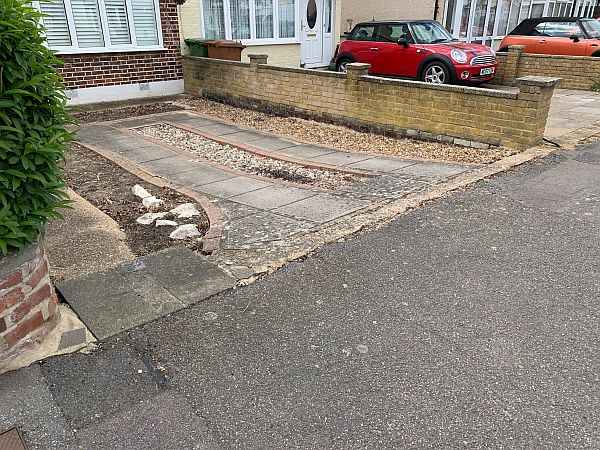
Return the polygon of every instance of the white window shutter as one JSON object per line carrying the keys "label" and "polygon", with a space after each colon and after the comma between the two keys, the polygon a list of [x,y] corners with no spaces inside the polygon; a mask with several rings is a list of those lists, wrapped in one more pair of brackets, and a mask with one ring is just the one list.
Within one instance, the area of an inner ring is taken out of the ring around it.
{"label": "white window shutter", "polygon": [[155,6],[154,0],[131,0],[136,39],[136,44],[139,46],[150,46],[159,44]]}
{"label": "white window shutter", "polygon": [[104,0],[110,40],[112,45],[116,45],[131,44],[131,39],[130,35],[126,4],[125,0]]}
{"label": "white window shutter", "polygon": [[71,41],[65,8],[63,0],[52,0],[49,2],[40,2],[40,9],[42,13],[46,15],[43,19],[43,23],[46,29],[46,35],[48,44],[51,48],[56,47],[71,46]]}
{"label": "white window shutter", "polygon": [[104,42],[101,24],[100,14],[96,0],[71,0],[71,4],[77,39],[79,48],[104,47]]}

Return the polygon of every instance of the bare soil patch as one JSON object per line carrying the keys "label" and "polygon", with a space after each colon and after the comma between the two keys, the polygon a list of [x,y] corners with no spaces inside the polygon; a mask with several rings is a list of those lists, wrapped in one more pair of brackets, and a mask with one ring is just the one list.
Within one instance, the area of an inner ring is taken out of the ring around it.
{"label": "bare soil patch", "polygon": [[112,108],[102,108],[96,109],[74,108],[72,114],[76,118],[82,123],[88,123],[115,120],[123,119],[127,118],[173,111],[182,109],[182,107],[169,102],[158,102],[152,103]]}
{"label": "bare soil patch", "polygon": [[493,162],[516,153],[517,152],[506,148],[497,148],[484,150],[435,142],[422,141],[413,139],[398,139],[377,134],[361,132],[341,126],[333,125],[292,117],[282,117],[233,106],[201,98],[191,98],[177,101],[176,103],[184,105],[205,115],[225,120],[289,138],[346,151],[370,153],[410,158],[421,158],[466,163],[484,164]]}
{"label": "bare soil patch", "polygon": [[[193,239],[181,241],[172,240],[169,235],[175,228],[169,226],[141,225],[135,220],[148,211],[142,204],[141,200],[130,191],[136,183],[145,188],[153,195],[163,200],[165,204],[161,211],[168,211],[183,203],[195,203],[193,200],[172,190],[157,187],[146,182],[105,158],[79,144],[73,143],[67,159],[66,172],[69,186],[77,193],[117,222],[125,234],[126,244],[136,256],[141,256],[177,245],[185,245],[193,250],[200,250],[201,243]],[[174,220],[181,225],[190,223],[197,224],[200,232],[204,234],[209,228],[208,217],[197,203],[196,208],[201,212],[201,216],[188,219],[178,219],[172,213],[163,218]]]}

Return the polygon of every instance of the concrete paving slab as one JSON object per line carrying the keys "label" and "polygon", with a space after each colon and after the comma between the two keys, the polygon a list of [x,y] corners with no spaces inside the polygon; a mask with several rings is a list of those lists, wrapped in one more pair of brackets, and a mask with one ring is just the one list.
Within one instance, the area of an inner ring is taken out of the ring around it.
{"label": "concrete paving slab", "polygon": [[273,183],[271,183],[253,178],[249,178],[242,176],[236,176],[236,177],[217,182],[195,187],[198,191],[222,198],[228,198],[273,185]]}
{"label": "concrete paving slab", "polygon": [[0,431],[15,425],[19,426],[29,449],[44,449],[57,450],[78,448],[75,438],[60,408],[55,401],[37,363],[26,368],[0,375]]}
{"label": "concrete paving slab", "polygon": [[[130,161],[137,163],[142,163],[176,156],[177,154],[171,150],[168,149],[157,144],[151,144],[142,147],[129,150],[125,150],[115,147],[114,152]],[[98,145],[104,147],[105,143],[99,143]]]}
{"label": "concrete paving slab", "polygon": [[164,177],[188,171],[193,171],[201,165],[196,161],[177,155],[171,157],[154,160],[141,163],[141,166],[151,171],[156,174]]}
{"label": "concrete paving slab", "polygon": [[250,131],[243,131],[227,135],[227,139],[229,139],[241,143],[249,143],[257,141],[264,139],[267,135],[261,133]]}
{"label": "concrete paving slab", "polygon": [[257,243],[262,243],[283,240],[297,233],[309,231],[315,224],[302,219],[297,219],[283,216],[263,211],[257,210],[254,214],[231,220],[227,233],[227,237],[224,243],[224,249],[239,249],[246,248],[250,245]]}
{"label": "concrete paving slab", "polygon": [[260,209],[267,210],[276,208],[316,195],[317,192],[305,189],[301,189],[289,186],[272,185],[268,187],[243,194],[238,196],[230,197],[230,200]]}
{"label": "concrete paving slab", "polygon": [[319,156],[311,159],[311,161],[314,161],[326,164],[344,166],[361,161],[371,159],[372,157],[371,155],[363,154],[358,154],[346,152],[337,151],[329,154]]}
{"label": "concrete paving slab", "polygon": [[128,345],[112,346],[102,347],[90,354],[77,353],[48,360],[42,365],[41,369],[55,399],[71,427],[77,429],[102,421],[147,399],[154,397],[162,388],[153,377],[153,373],[143,361],[150,357],[141,349]]}
{"label": "concrete paving slab", "polygon": [[77,139],[87,142],[92,143],[111,141],[128,140],[131,136],[130,134],[119,130],[114,127],[103,125],[93,124],[89,124],[80,128],[77,133]]}
{"label": "concrete paving slab", "polygon": [[160,123],[160,116],[149,115],[151,116],[145,116],[131,119],[121,120],[113,122],[112,126],[122,128],[135,128],[157,123]]}
{"label": "concrete paving slab", "polygon": [[200,127],[197,128],[207,133],[215,136],[219,136],[237,133],[244,131],[243,129],[232,125],[220,123]]}
{"label": "concrete paving slab", "polygon": [[367,198],[373,198],[377,199],[386,198],[396,198],[407,194],[415,190],[426,187],[428,183],[424,181],[414,179],[407,176],[401,176],[397,174],[388,174],[371,178],[367,178],[349,185],[341,187],[339,191],[347,192]]}
{"label": "concrete paving slab", "polygon": [[347,167],[357,169],[383,173],[388,173],[406,167],[417,164],[417,161],[395,158],[375,157],[348,164]]}
{"label": "concrete paving slab", "polygon": [[411,165],[394,171],[393,173],[411,175],[421,177],[442,178],[446,178],[460,174],[470,169],[472,167],[460,165],[439,163],[422,162],[417,164]]}
{"label": "concrete paving slab", "polygon": [[235,177],[235,175],[230,172],[222,170],[206,165],[201,162],[192,163],[192,170],[172,174],[169,178],[173,181],[184,186],[191,187],[198,186],[224,180]]}
{"label": "concrete paving slab", "polygon": [[298,145],[298,143],[293,141],[281,138],[275,137],[268,137],[258,140],[252,142],[252,146],[260,148],[266,150],[271,151],[275,151],[291,147]]}
{"label": "concrete paving slab", "polygon": [[333,149],[315,146],[307,145],[299,145],[286,148],[277,151],[277,153],[290,156],[301,159],[309,159],[313,158],[327,154],[336,153],[337,151]]}
{"label": "concrete paving slab", "polygon": [[242,204],[227,200],[220,199],[215,203],[225,214],[229,220],[231,220],[251,215],[256,214],[260,212],[260,210]]}
{"label": "concrete paving slab", "polygon": [[335,196],[328,194],[318,194],[318,195],[275,209],[272,212],[320,223],[324,223],[335,219],[358,210],[371,204],[371,201],[367,200],[350,199],[345,197]]}
{"label": "concrete paving slab", "polygon": [[78,431],[77,436],[83,448],[91,450],[104,450],[159,449],[176,448],[183,449],[216,450],[220,447],[204,421],[190,406],[184,396],[174,391],[170,391],[159,394],[155,397],[142,401],[131,408],[115,415],[104,421],[98,421]]}
{"label": "concrete paving slab", "polygon": [[173,122],[180,123],[188,127],[196,129],[201,129],[208,126],[213,125],[220,123],[218,121],[206,118],[199,117],[193,114],[188,114],[186,118],[179,119]]}

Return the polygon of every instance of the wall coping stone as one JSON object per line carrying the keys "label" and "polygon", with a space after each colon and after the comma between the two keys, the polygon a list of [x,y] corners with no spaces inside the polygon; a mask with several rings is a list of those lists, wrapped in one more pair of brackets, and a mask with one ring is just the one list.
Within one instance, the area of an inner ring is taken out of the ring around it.
{"label": "wall coping stone", "polygon": [[[596,62],[600,61],[600,58],[596,57],[588,56],[581,56],[561,55],[545,54],[541,54],[523,53],[520,58],[531,58],[544,59],[565,60],[569,60],[574,61],[578,60],[583,61],[596,61]],[[498,53],[501,55],[502,53]]]}
{"label": "wall coping stone", "polygon": [[0,279],[4,277],[7,274],[14,271],[14,270],[35,257],[38,247],[39,241],[37,240],[31,244],[27,245],[22,253],[17,251],[10,252],[7,256],[0,257]]}
{"label": "wall coping stone", "polygon": [[518,85],[524,85],[533,86],[548,87],[557,85],[562,79],[558,77],[533,76],[532,76],[526,76],[515,79],[515,83]]}

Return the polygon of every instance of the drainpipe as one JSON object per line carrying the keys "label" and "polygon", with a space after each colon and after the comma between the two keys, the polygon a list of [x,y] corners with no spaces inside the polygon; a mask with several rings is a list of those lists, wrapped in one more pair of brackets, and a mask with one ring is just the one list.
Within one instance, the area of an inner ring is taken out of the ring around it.
{"label": "drainpipe", "polygon": [[434,13],[433,20],[437,20],[439,9],[439,0],[435,0],[434,9]]}

